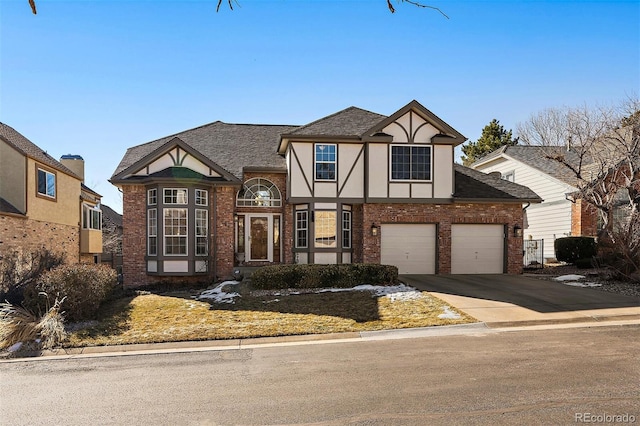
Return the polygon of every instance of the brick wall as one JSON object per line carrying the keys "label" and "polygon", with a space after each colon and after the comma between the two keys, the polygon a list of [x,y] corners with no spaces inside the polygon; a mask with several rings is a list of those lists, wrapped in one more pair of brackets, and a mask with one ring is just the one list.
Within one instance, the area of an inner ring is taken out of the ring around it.
{"label": "brick wall", "polygon": [[[516,224],[523,227],[523,220],[522,207],[518,204],[453,204],[449,205],[427,204],[364,204],[362,218],[362,261],[366,263],[380,263],[380,235],[375,237],[371,235],[370,229],[372,222],[378,226],[388,223],[438,223],[438,244],[439,248],[438,269],[439,274],[447,274],[451,272],[451,224],[507,224],[510,231]],[[509,231],[507,241],[507,248],[509,255],[507,261],[507,273],[514,274],[522,273],[523,268],[522,259],[522,238],[517,238]]]}
{"label": "brick wall", "polygon": [[583,200],[579,199],[572,203],[571,210],[571,235],[576,236],[597,236],[597,212],[595,208]]}
{"label": "brick wall", "polygon": [[[235,187],[228,187],[215,187],[213,190],[214,203],[213,204],[215,211],[210,214],[212,222],[210,228],[214,230],[214,237],[212,240],[215,247],[211,247],[210,252],[214,253],[215,270],[216,278],[220,279],[225,278],[230,276],[233,270],[235,250],[235,234],[234,219],[235,199],[237,191]],[[213,222],[214,217],[217,223]]]}
{"label": "brick wall", "polygon": [[79,227],[54,223],[39,221],[17,216],[0,214],[0,255],[12,250],[21,250],[24,252],[32,252],[44,247],[52,251],[64,253],[66,261],[70,263],[79,263]]}
{"label": "brick wall", "polygon": [[[124,185],[122,189],[123,195],[123,238],[122,243],[123,265],[123,272],[124,284],[127,286],[141,286],[150,283],[146,271],[145,251],[146,249],[146,188],[142,185]],[[159,214],[158,219],[160,227],[161,216]]]}

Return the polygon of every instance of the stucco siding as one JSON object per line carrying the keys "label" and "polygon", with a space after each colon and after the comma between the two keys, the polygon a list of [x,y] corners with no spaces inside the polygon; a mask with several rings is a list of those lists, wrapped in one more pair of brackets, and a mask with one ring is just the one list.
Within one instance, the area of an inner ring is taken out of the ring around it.
{"label": "stucco siding", "polygon": [[[27,179],[28,209],[27,213],[30,219],[74,226],[78,226],[80,222],[80,206],[79,201],[81,189],[79,180],[59,171],[53,170],[38,163],[29,158],[28,164]],[[36,179],[38,167],[53,171],[56,176],[56,196],[55,200],[37,196],[37,186]]]}
{"label": "stucco siding", "polygon": [[23,213],[26,213],[26,189],[25,185],[26,161],[26,157],[0,139],[0,196]]}

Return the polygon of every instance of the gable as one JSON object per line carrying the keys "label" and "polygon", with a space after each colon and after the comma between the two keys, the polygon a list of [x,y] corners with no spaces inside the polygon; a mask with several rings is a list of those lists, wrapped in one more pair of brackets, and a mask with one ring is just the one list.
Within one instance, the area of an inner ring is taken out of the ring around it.
{"label": "gable", "polygon": [[180,177],[184,179],[203,179],[225,181],[238,181],[236,177],[185,143],[179,138],[175,137],[113,176],[111,180],[112,183],[121,182],[128,179],[142,179],[146,177]]}
{"label": "gable", "polygon": [[217,172],[209,165],[199,160],[187,151],[179,146],[175,147],[135,172],[131,175],[138,176],[146,176],[151,175],[172,167],[183,167],[208,177],[221,177],[221,174]]}
{"label": "gable", "polygon": [[411,110],[387,126],[382,129],[382,133],[392,136],[394,143],[400,142],[413,143],[431,143],[433,137],[441,131],[427,121],[422,116]]}
{"label": "gable", "polygon": [[[464,142],[467,138],[423,106],[418,102],[414,100],[387,118],[381,121],[364,133],[364,137],[374,137],[380,134],[387,134],[387,130],[397,133],[395,126],[402,128],[408,141],[417,136],[423,138],[430,134],[431,143],[458,145]],[[416,125],[413,124],[413,120],[416,120]]]}

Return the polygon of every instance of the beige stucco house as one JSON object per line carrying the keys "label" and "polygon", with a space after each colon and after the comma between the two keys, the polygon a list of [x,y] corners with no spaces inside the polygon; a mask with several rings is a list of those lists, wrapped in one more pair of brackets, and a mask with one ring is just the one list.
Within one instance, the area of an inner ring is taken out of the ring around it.
{"label": "beige stucco house", "polygon": [[74,155],[63,156],[59,162],[10,126],[0,123],[0,256],[11,250],[34,251],[43,247],[59,252],[64,252],[67,262],[96,262],[102,250],[100,195],[84,185],[84,162],[80,156]]}

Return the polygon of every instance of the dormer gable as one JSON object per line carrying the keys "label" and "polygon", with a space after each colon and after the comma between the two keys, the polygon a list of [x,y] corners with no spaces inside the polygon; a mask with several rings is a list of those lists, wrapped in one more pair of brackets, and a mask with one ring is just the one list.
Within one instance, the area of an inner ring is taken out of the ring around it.
{"label": "dormer gable", "polygon": [[140,180],[145,178],[166,177],[197,178],[218,181],[237,181],[237,178],[190,146],[178,137],[174,137],[161,146],[120,172],[110,180],[114,183],[129,180]]}
{"label": "dormer gable", "polygon": [[449,144],[456,146],[464,142],[467,138],[453,128],[414,99],[402,108],[390,116],[382,120],[363,134],[363,140],[368,141],[378,141],[385,136],[391,136],[394,143],[400,142],[417,143]]}

